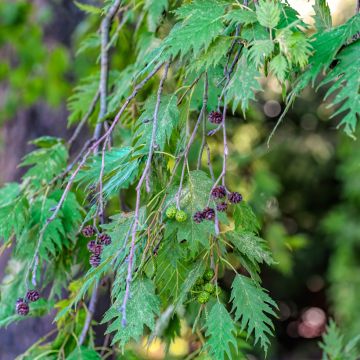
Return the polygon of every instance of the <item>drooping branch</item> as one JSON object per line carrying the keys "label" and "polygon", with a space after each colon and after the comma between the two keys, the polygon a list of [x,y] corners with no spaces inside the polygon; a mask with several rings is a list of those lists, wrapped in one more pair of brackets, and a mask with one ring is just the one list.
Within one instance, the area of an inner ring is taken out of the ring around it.
{"label": "drooping branch", "polygon": [[[36,274],[39,261],[39,249],[45,232],[50,223],[56,219],[69,193],[77,175],[84,165],[91,154],[98,148],[99,144],[109,137],[110,137],[115,127],[119,121],[122,115],[130,103],[136,96],[138,93],[152,77],[156,74],[163,64],[163,62],[154,67],[154,69],[139,83],[135,87],[132,93],[129,95],[116,115],[111,125],[101,137],[96,140],[93,138],[88,141],[80,153],[84,154],[79,158],[77,167],[75,169],[68,180],[65,188],[59,201],[53,210],[53,214],[49,217],[40,231],[36,250],[32,260],[29,265],[29,268],[25,276],[26,288],[28,288],[28,278],[31,267],[32,269],[32,282],[35,287],[36,285]],[[67,173],[75,164],[74,162],[69,170],[67,167]]]}
{"label": "drooping branch", "polygon": [[122,115],[130,103],[136,96],[138,93],[152,77],[156,74],[163,64],[162,63],[157,66],[149,73],[147,77],[142,80],[138,85],[136,85],[133,91],[126,100],[115,117],[114,120],[109,128],[99,139],[95,141],[92,139],[88,142],[87,149],[84,149],[84,154],[78,164],[74,171],[70,177],[59,201],[54,210],[53,215],[47,220],[47,224],[53,221],[57,216],[70,190],[77,175],[86,162],[89,157],[92,153],[94,149],[98,147],[100,143],[110,136],[116,125],[120,119]]}
{"label": "drooping branch", "polygon": [[131,235],[131,239],[130,250],[128,258],[128,267],[127,272],[125,293],[122,304],[121,308],[122,314],[122,325],[126,327],[126,311],[127,303],[129,299],[130,295],[130,289],[132,278],[133,264],[135,249],[136,235],[139,222],[139,217],[141,197],[141,189],[144,182],[151,167],[151,163],[154,151],[158,122],[158,114],[160,106],[161,98],[162,93],[165,81],[167,77],[168,71],[170,65],[170,61],[168,61],[165,66],[164,72],[160,82],[157,94],[157,98],[153,118],[153,122],[151,138],[149,149],[148,157],[142,174],[138,183],[136,187],[136,201],[134,215],[134,222],[132,226]]}
{"label": "drooping branch", "polygon": [[[101,122],[107,111],[107,93],[108,83],[109,61],[108,51],[109,51],[108,45],[109,41],[109,34],[112,21],[120,6],[121,0],[115,0],[113,4],[110,8],[108,12],[102,21],[101,26],[101,60],[100,80],[99,84],[100,102],[100,109],[98,119],[98,123],[96,126],[94,133],[94,139],[96,140],[100,138],[102,126],[102,122]],[[97,153],[97,147],[95,147],[94,152]]]}
{"label": "drooping branch", "polygon": [[180,181],[179,187],[176,196],[176,206],[179,210],[180,206],[180,197],[182,189],[185,171],[185,168],[188,161],[188,156],[191,146],[195,139],[198,130],[206,110],[207,103],[208,99],[208,78],[207,73],[205,73],[204,88],[203,100],[202,107],[199,114],[198,118],[186,147],[183,154],[183,164]]}
{"label": "drooping branch", "polygon": [[82,331],[79,337],[79,345],[83,344],[86,338],[86,336],[90,327],[91,321],[95,312],[98,294],[98,282],[96,282],[94,286],[90,300],[86,318],[85,321]]}
{"label": "drooping branch", "polygon": [[[102,121],[107,112],[107,94],[108,84],[109,62],[109,49],[108,45],[109,41],[109,34],[112,21],[120,6],[121,0],[115,0],[105,17],[102,21],[101,26],[101,53],[100,76],[99,86],[100,106],[98,117],[98,123],[95,128],[93,138],[95,141],[99,139],[103,125]],[[79,338],[79,345],[83,345],[87,334],[95,311],[98,294],[98,282],[96,282],[92,291],[89,307],[83,328]],[[99,196],[97,212],[101,224],[104,224],[104,210],[103,187],[103,177],[105,165],[105,151],[110,138],[109,137],[104,140],[102,151],[101,166],[99,177]],[[97,154],[99,146],[99,143],[93,148],[93,153]]]}

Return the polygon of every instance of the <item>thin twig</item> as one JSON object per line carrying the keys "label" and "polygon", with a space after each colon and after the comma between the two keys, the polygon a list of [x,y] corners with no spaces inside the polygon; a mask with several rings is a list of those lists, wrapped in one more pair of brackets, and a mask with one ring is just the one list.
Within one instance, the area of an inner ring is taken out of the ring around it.
{"label": "thin twig", "polygon": [[163,63],[160,63],[138,84],[135,87],[133,91],[130,96],[126,99],[123,105],[118,112],[115,117],[111,125],[105,133],[96,141],[92,147],[93,148],[98,145],[109,136],[110,136],[115,127],[119,121],[121,117],[121,116],[131,101],[135,98],[138,93],[145,85],[159,70],[162,67]]}
{"label": "thin twig", "polygon": [[199,153],[197,164],[197,169],[199,170],[201,166],[202,157],[203,153],[206,143],[206,118],[207,117],[203,116],[202,127],[202,139],[200,148]]}
{"label": "thin twig", "polygon": [[97,299],[98,295],[98,283],[97,280],[94,286],[89,304],[88,310],[84,325],[81,334],[80,334],[78,343],[80,347],[84,343],[88,331],[96,308]]}
{"label": "thin twig", "polygon": [[189,86],[184,93],[180,98],[177,103],[177,107],[178,106],[180,105],[187,94],[199,81],[201,78],[203,73],[199,74],[201,75],[198,75],[195,79]]}
{"label": "thin twig", "polygon": [[180,182],[178,190],[175,197],[176,201],[176,205],[179,210],[180,200],[185,170],[185,167],[187,163],[188,159],[188,155],[192,144],[194,140],[202,119],[205,113],[208,99],[208,80],[207,73],[205,73],[204,89],[203,102],[198,118],[188,143],[183,154],[183,166],[181,174]]}
{"label": "thin twig", "polygon": [[[95,141],[99,139],[103,125],[102,120],[105,116],[107,112],[107,92],[108,84],[109,62],[108,50],[109,34],[112,21],[120,6],[121,0],[115,0],[105,17],[102,21],[101,26],[101,56],[99,89],[100,103],[100,108],[98,116],[98,123],[95,128],[93,138]],[[103,188],[103,179],[105,164],[105,155],[106,147],[111,137],[107,137],[103,144],[101,166],[99,177],[99,205],[97,211],[100,223],[104,224],[104,211]],[[86,316],[85,322],[79,340],[80,347],[84,342],[87,334],[95,311],[98,293],[98,283],[97,281],[93,289],[89,305],[89,310]],[[100,142],[94,146],[92,150],[94,154],[97,154]]]}
{"label": "thin twig", "polygon": [[223,88],[220,96],[219,99],[220,100],[224,97],[227,89],[228,84],[230,83],[231,77],[236,65],[238,62],[240,58],[241,53],[243,46],[241,43],[240,46],[234,57],[229,69],[225,74],[226,82]]}
{"label": "thin twig", "polygon": [[[107,91],[108,81],[109,59],[108,53],[109,33],[112,21],[120,6],[121,0],[115,0],[104,18],[101,23],[101,59],[100,80],[99,84],[100,100],[100,108],[98,120],[98,123],[95,128],[94,135],[94,139],[96,140],[100,138],[102,126],[102,118],[106,115],[107,107]],[[94,149],[95,154],[97,151],[97,146]]]}
{"label": "thin twig", "polygon": [[62,195],[58,203],[55,208],[52,216],[47,220],[47,224],[46,226],[56,218],[69,192],[76,177],[80,170],[84,165],[86,161],[96,147],[111,134],[119,120],[121,116],[131,101],[135,98],[137,94],[154,75],[155,75],[162,65],[160,64],[152,70],[153,71],[137,85],[135,87],[132,93],[125,101],[108,130],[96,141],[93,139],[90,140],[87,149],[78,165],[70,177]]}
{"label": "thin twig", "polygon": [[170,64],[170,61],[166,63],[164,73],[160,81],[160,82],[157,94],[157,99],[154,111],[153,121],[153,125],[150,144],[148,158],[143,172],[137,185],[136,190],[136,202],[134,214],[134,222],[132,227],[131,236],[131,242],[129,255],[128,260],[128,267],[126,281],[126,286],[125,293],[122,304],[121,308],[122,314],[122,325],[126,327],[126,311],[127,303],[129,299],[130,295],[130,287],[132,279],[132,273],[133,261],[135,250],[136,233],[137,231],[139,220],[140,203],[141,195],[141,188],[146,178],[147,174],[150,169],[155,143],[157,130],[158,120],[158,113],[160,105],[162,91],[167,75]]}
{"label": "thin twig", "polygon": [[131,6],[130,4],[127,5],[123,7],[118,10],[119,17],[121,14],[121,20],[118,25],[116,29],[114,34],[108,43],[106,49],[108,51],[110,49],[117,39],[120,32],[122,28],[126,22],[127,21],[127,17],[126,16],[122,16],[122,14],[126,12]]}
{"label": "thin twig", "polygon": [[[222,185],[226,187],[225,177],[226,175],[228,151],[227,137],[226,130],[226,117],[227,103],[225,102],[223,110],[222,118],[223,138],[223,165],[221,173],[215,182],[211,190],[212,191],[220,182],[221,180],[222,184]],[[211,193],[210,191],[208,203],[209,204],[211,197]]]}
{"label": "thin twig", "polygon": [[223,168],[222,172],[223,174],[222,181],[222,185],[225,186],[225,179],[227,166],[228,148],[227,140],[226,127],[226,116],[227,104],[225,99],[224,102],[225,100],[223,111],[222,126],[223,124]]}
{"label": "thin twig", "polygon": [[104,141],[102,149],[101,166],[99,178],[99,199],[98,214],[101,225],[105,222],[104,215],[104,208],[103,187],[103,180],[105,165],[105,154],[107,145],[110,139],[111,138],[108,138]]}
{"label": "thin twig", "polygon": [[232,42],[230,48],[227,53],[227,60],[224,69],[224,76],[227,76],[228,72],[228,67],[230,60],[231,57],[236,44],[238,41],[238,37],[240,29],[240,26],[238,25],[237,24],[235,34],[235,38]]}
{"label": "thin twig", "polygon": [[210,148],[208,144],[205,145],[207,152],[207,163],[211,177],[212,181],[216,180],[215,179],[214,173],[211,162],[211,157]]}

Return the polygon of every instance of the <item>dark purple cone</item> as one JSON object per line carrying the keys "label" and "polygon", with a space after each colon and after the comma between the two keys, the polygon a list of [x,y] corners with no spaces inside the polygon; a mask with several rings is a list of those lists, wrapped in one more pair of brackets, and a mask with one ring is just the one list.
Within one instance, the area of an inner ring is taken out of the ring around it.
{"label": "dark purple cone", "polygon": [[217,211],[222,212],[226,212],[228,207],[228,206],[226,202],[222,202],[218,204],[217,205]]}
{"label": "dark purple cone", "polygon": [[22,298],[18,298],[16,302],[16,306],[17,305],[24,302],[24,299]]}
{"label": "dark purple cone", "polygon": [[241,194],[237,192],[233,192],[229,194],[228,193],[228,198],[231,203],[236,204],[241,202],[242,200],[243,199]]}
{"label": "dark purple cone", "polygon": [[25,316],[29,313],[29,305],[25,302],[20,302],[16,304],[16,311],[18,315]]}
{"label": "dark purple cone", "polygon": [[90,237],[94,236],[96,232],[94,227],[92,225],[89,225],[85,226],[82,230],[82,234],[86,237]]}
{"label": "dark purple cone", "polygon": [[224,186],[218,186],[214,188],[213,189],[211,193],[212,197],[216,199],[220,199],[225,197],[226,195],[226,190]]}
{"label": "dark purple cone", "polygon": [[96,255],[94,254],[90,256],[89,262],[92,267],[96,267],[100,265],[101,259],[99,255]]}
{"label": "dark purple cone", "polygon": [[99,255],[97,256],[101,255],[103,249],[103,245],[99,244],[95,244],[94,248],[93,246],[93,251],[90,251],[95,255]]}
{"label": "dark purple cone", "polygon": [[87,243],[87,248],[89,252],[94,252],[94,248],[96,245],[96,241],[94,240],[92,240]]}
{"label": "dark purple cone", "polygon": [[223,115],[219,112],[215,111],[214,111],[210,112],[210,113],[208,117],[209,121],[214,124],[221,124]]}
{"label": "dark purple cone", "polygon": [[112,241],[110,236],[109,235],[105,233],[101,233],[98,238],[99,242],[104,245],[106,246],[110,245]]}
{"label": "dark purple cone", "polygon": [[204,218],[208,220],[213,220],[215,217],[215,210],[209,207],[208,207],[203,210],[203,212]]}
{"label": "dark purple cone", "polygon": [[205,219],[203,212],[200,211],[196,212],[193,216],[193,218],[194,222],[199,224],[200,223]]}
{"label": "dark purple cone", "polygon": [[27,300],[31,301],[29,302],[34,302],[38,300],[40,297],[39,292],[36,290],[29,290],[26,295]]}

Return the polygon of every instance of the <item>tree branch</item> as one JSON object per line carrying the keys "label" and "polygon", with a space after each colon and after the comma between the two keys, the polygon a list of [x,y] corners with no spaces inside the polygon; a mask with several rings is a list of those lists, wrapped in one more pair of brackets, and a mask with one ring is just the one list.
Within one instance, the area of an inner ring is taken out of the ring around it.
{"label": "tree branch", "polygon": [[170,61],[166,63],[164,73],[160,81],[160,82],[157,94],[157,99],[154,111],[153,121],[153,125],[150,144],[148,158],[144,170],[136,187],[136,202],[134,216],[134,221],[131,232],[131,242],[129,255],[128,260],[128,267],[126,281],[126,286],[125,293],[123,301],[121,308],[122,316],[122,325],[126,327],[126,311],[127,303],[129,299],[130,295],[130,287],[132,279],[132,273],[133,261],[135,250],[136,233],[138,228],[141,194],[141,188],[144,182],[151,167],[151,163],[155,144],[158,121],[158,115],[163,88],[165,81],[167,77]]}
{"label": "tree branch", "polygon": [[[103,126],[102,120],[107,112],[107,93],[108,83],[109,61],[108,51],[109,35],[112,20],[119,8],[121,0],[115,0],[105,17],[102,21],[101,26],[101,63],[99,87],[100,105],[100,110],[98,116],[98,123],[95,128],[93,139],[98,140],[101,134],[101,130]],[[85,322],[79,340],[79,345],[83,344],[85,340],[95,311],[98,293],[98,284],[96,281],[91,297],[89,305],[89,310],[86,316]],[[102,154],[101,168],[99,176],[99,202],[97,212],[101,224],[104,224],[104,212],[103,189],[103,178],[105,163],[105,156],[106,146],[110,139],[108,136],[103,143]],[[99,143],[93,148],[93,152],[95,155],[98,151]]]}
{"label": "tree branch", "polygon": [[90,327],[91,321],[95,312],[98,294],[98,283],[97,280],[94,286],[89,304],[88,310],[84,325],[80,335],[78,343],[80,347],[84,342],[86,338],[86,336]]}
{"label": "tree branch", "polygon": [[[101,26],[101,61],[100,80],[99,84],[100,102],[100,109],[98,119],[98,124],[96,125],[93,138],[96,140],[100,138],[102,126],[102,122],[101,121],[106,114],[107,108],[107,89],[108,81],[109,59],[108,53],[109,33],[113,17],[114,17],[120,6],[121,0],[115,0],[105,17],[102,21]],[[95,147],[94,152],[97,153],[97,147]]]}
{"label": "tree branch", "polygon": [[208,78],[207,73],[205,73],[204,88],[203,103],[196,123],[187,145],[183,154],[183,166],[180,181],[179,187],[175,197],[176,201],[176,206],[179,210],[180,202],[180,197],[182,189],[185,170],[185,167],[187,163],[188,159],[188,155],[192,144],[194,140],[202,119],[205,113],[208,99]]}

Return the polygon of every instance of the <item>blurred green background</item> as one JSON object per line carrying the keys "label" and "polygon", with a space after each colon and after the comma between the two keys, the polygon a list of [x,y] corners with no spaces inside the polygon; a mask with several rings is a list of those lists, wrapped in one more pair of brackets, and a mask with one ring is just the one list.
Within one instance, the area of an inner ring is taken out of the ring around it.
{"label": "blurred green background", "polygon": [[[277,262],[273,269],[263,268],[263,282],[279,305],[280,317],[276,322],[276,335],[269,359],[321,359],[321,353],[317,344],[330,317],[335,318],[347,339],[358,334],[360,327],[360,312],[358,305],[360,293],[360,144],[336,129],[339,118],[329,119],[333,110],[322,101],[326,88],[319,93],[308,88],[295,103],[267,148],[266,141],[283,108],[282,90],[273,80],[263,80],[264,91],[258,94],[258,103],[254,104],[245,119],[238,114],[229,118],[228,132],[230,137],[229,187],[242,193],[253,206],[262,222],[263,237],[269,242]],[[0,7],[0,183],[18,178],[22,174],[16,167],[22,156],[30,149],[27,144],[30,139],[43,135],[70,136],[66,126],[67,119],[66,100],[71,94],[72,87],[83,77],[90,75],[97,66],[98,39],[89,39],[87,48],[79,48],[79,44],[96,25],[92,17],[87,17],[69,1],[43,1],[1,0]],[[0,331],[0,359],[13,359],[52,326],[50,316],[36,326],[29,321],[23,326],[34,331],[13,342],[12,337],[19,329],[18,324]],[[122,48],[113,55],[113,68],[122,69],[132,61],[129,28],[120,33]],[[354,14],[355,1],[329,1],[335,25]],[[185,355],[192,343],[189,331],[184,327],[181,338],[177,339],[171,349],[171,355]],[[311,24],[312,1],[291,1],[307,22]],[[145,353],[139,350],[143,359],[164,359],[162,344],[156,343]],[[220,166],[221,139],[215,137],[210,141],[214,151],[215,166]],[[0,276],[6,263],[6,251],[0,259]],[[223,288],[230,288],[230,279],[221,284]]]}

